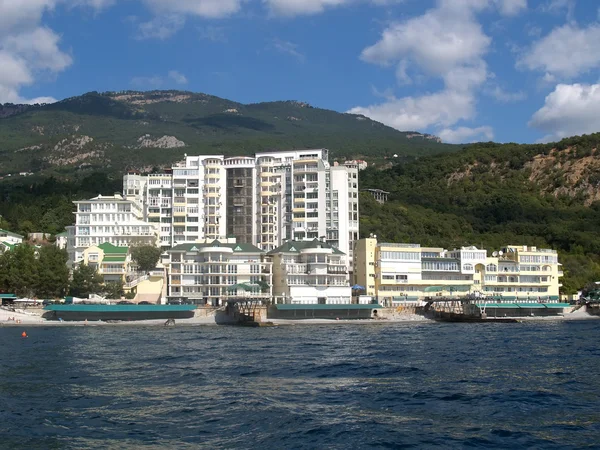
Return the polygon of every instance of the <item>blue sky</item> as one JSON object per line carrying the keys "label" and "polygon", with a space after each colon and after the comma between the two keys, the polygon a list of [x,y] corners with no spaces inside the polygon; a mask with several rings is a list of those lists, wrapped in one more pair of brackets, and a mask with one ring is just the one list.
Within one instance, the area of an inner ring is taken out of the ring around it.
{"label": "blue sky", "polygon": [[208,93],[244,103],[287,99],[302,100],[319,107],[362,114],[404,131],[414,130],[438,135],[446,142],[498,141],[503,142],[546,142],[572,135],[600,131],[600,3],[590,0],[0,0],[0,102],[52,101],[92,91],[166,89],[180,89]]}

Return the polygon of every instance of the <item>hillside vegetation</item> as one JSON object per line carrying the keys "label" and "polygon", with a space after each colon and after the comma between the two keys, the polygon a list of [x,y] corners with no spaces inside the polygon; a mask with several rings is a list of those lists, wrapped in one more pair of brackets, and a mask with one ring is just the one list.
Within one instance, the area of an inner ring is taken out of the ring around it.
{"label": "hillside vegetation", "polygon": [[381,160],[396,154],[400,156],[416,156],[457,150],[461,147],[439,143],[437,137],[413,132],[401,132],[365,117],[316,108],[302,102],[286,101],[251,104],[246,105],[206,94],[177,91],[156,91],[146,92],[124,91],[104,93],[94,92],[47,105],[0,105],[0,153],[3,163],[0,167],[0,176],[21,171],[71,173],[75,169],[123,171],[127,169],[150,170],[154,167],[168,166],[183,157],[184,153],[195,155],[205,154],[246,155],[270,149],[329,148],[334,158],[364,157]]}
{"label": "hillside vegetation", "polygon": [[361,198],[361,234],[365,236],[374,233],[381,240],[395,242],[409,242],[448,247],[475,245],[495,251],[508,244],[521,244],[558,249],[559,260],[564,266],[563,292],[573,293],[589,282],[600,280],[600,154],[598,149],[600,134],[566,139],[557,144],[540,145],[492,144],[477,144],[466,146],[461,152],[428,157],[396,166],[387,171],[368,170],[361,173],[361,188],[381,188],[391,192],[391,201],[381,206],[364,193]]}

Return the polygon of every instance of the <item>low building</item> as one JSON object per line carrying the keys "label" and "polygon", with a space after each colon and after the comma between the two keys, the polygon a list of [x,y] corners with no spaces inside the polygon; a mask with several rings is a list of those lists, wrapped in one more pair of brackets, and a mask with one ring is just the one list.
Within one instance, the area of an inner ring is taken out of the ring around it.
{"label": "low building", "polygon": [[411,243],[379,243],[375,237],[359,240],[355,252],[355,283],[364,287],[366,295],[374,296],[379,302],[390,306],[434,296],[461,296],[469,293],[484,297],[492,297],[515,301],[559,301],[559,279],[562,275],[555,250],[524,246],[509,246],[488,256],[486,250],[471,246],[448,251],[442,248],[427,248]]}
{"label": "low building", "polygon": [[385,203],[388,199],[390,192],[379,189],[364,189],[361,191],[369,193],[377,202],[382,204]]}
{"label": "low building", "polygon": [[67,241],[68,235],[67,231],[63,231],[65,232],[60,233],[55,236],[55,244],[58,248],[62,249],[66,249],[67,247]]}
{"label": "low building", "polygon": [[273,259],[273,294],[276,300],[286,303],[299,304],[351,304],[352,294],[349,282],[348,269],[345,254],[336,248],[318,239],[301,241],[289,241],[268,253]]}
{"label": "low building", "polygon": [[7,230],[1,229],[0,230],[0,242],[3,243],[8,246],[11,245],[21,244],[24,240],[24,236],[12,232]]}
{"label": "low building", "polygon": [[216,306],[223,305],[228,298],[243,298],[261,300],[270,300],[272,293],[271,261],[262,250],[251,244],[236,242],[235,238],[222,239],[178,245],[167,251],[162,263],[166,267],[168,282],[167,295],[169,299],[185,298],[200,304]]}
{"label": "low building", "polygon": [[96,268],[98,273],[104,278],[104,282],[126,282],[126,274],[130,271],[131,259],[128,247],[118,247],[106,242],[99,245],[89,247],[84,250],[82,262],[91,267]]}

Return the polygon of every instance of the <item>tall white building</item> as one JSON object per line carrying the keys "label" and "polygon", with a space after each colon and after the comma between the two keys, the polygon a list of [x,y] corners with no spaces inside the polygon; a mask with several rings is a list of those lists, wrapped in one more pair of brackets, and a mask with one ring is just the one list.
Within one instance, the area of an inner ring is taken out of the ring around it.
{"label": "tall white building", "polygon": [[190,156],[167,172],[145,176],[130,174],[124,175],[124,195],[142,207],[145,219],[159,226],[161,246],[168,247],[209,239],[222,239],[232,235],[241,243],[253,244],[267,252],[292,239],[323,239],[352,258],[353,244],[358,238],[358,168],[356,164],[329,165],[327,148],[257,153],[254,157],[225,157],[220,155]]}
{"label": "tall white building", "polygon": [[89,200],[75,201],[76,209],[74,226],[67,227],[67,249],[70,264],[82,261],[84,250],[91,246],[107,242],[119,247],[130,246],[136,244],[145,244],[154,245],[158,244],[158,231],[156,225],[144,221],[142,209],[136,202],[127,200],[119,194],[111,196],[99,196]]}

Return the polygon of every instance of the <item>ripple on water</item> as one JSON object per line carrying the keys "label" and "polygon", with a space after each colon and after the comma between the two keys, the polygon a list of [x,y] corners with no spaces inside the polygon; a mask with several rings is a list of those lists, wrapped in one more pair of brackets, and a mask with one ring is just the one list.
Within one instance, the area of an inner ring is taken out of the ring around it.
{"label": "ripple on water", "polygon": [[[574,375],[598,372],[595,322],[586,321],[578,323],[527,323],[520,327],[477,324],[402,324],[277,327],[272,329],[245,329],[232,327],[164,328],[140,327],[38,328],[28,331],[31,338],[24,343],[16,329],[0,329],[0,423],[1,447],[20,449],[227,448],[298,449],[399,448],[600,448],[600,385],[571,379]],[[562,342],[573,342],[577,351],[566,351]]]}

